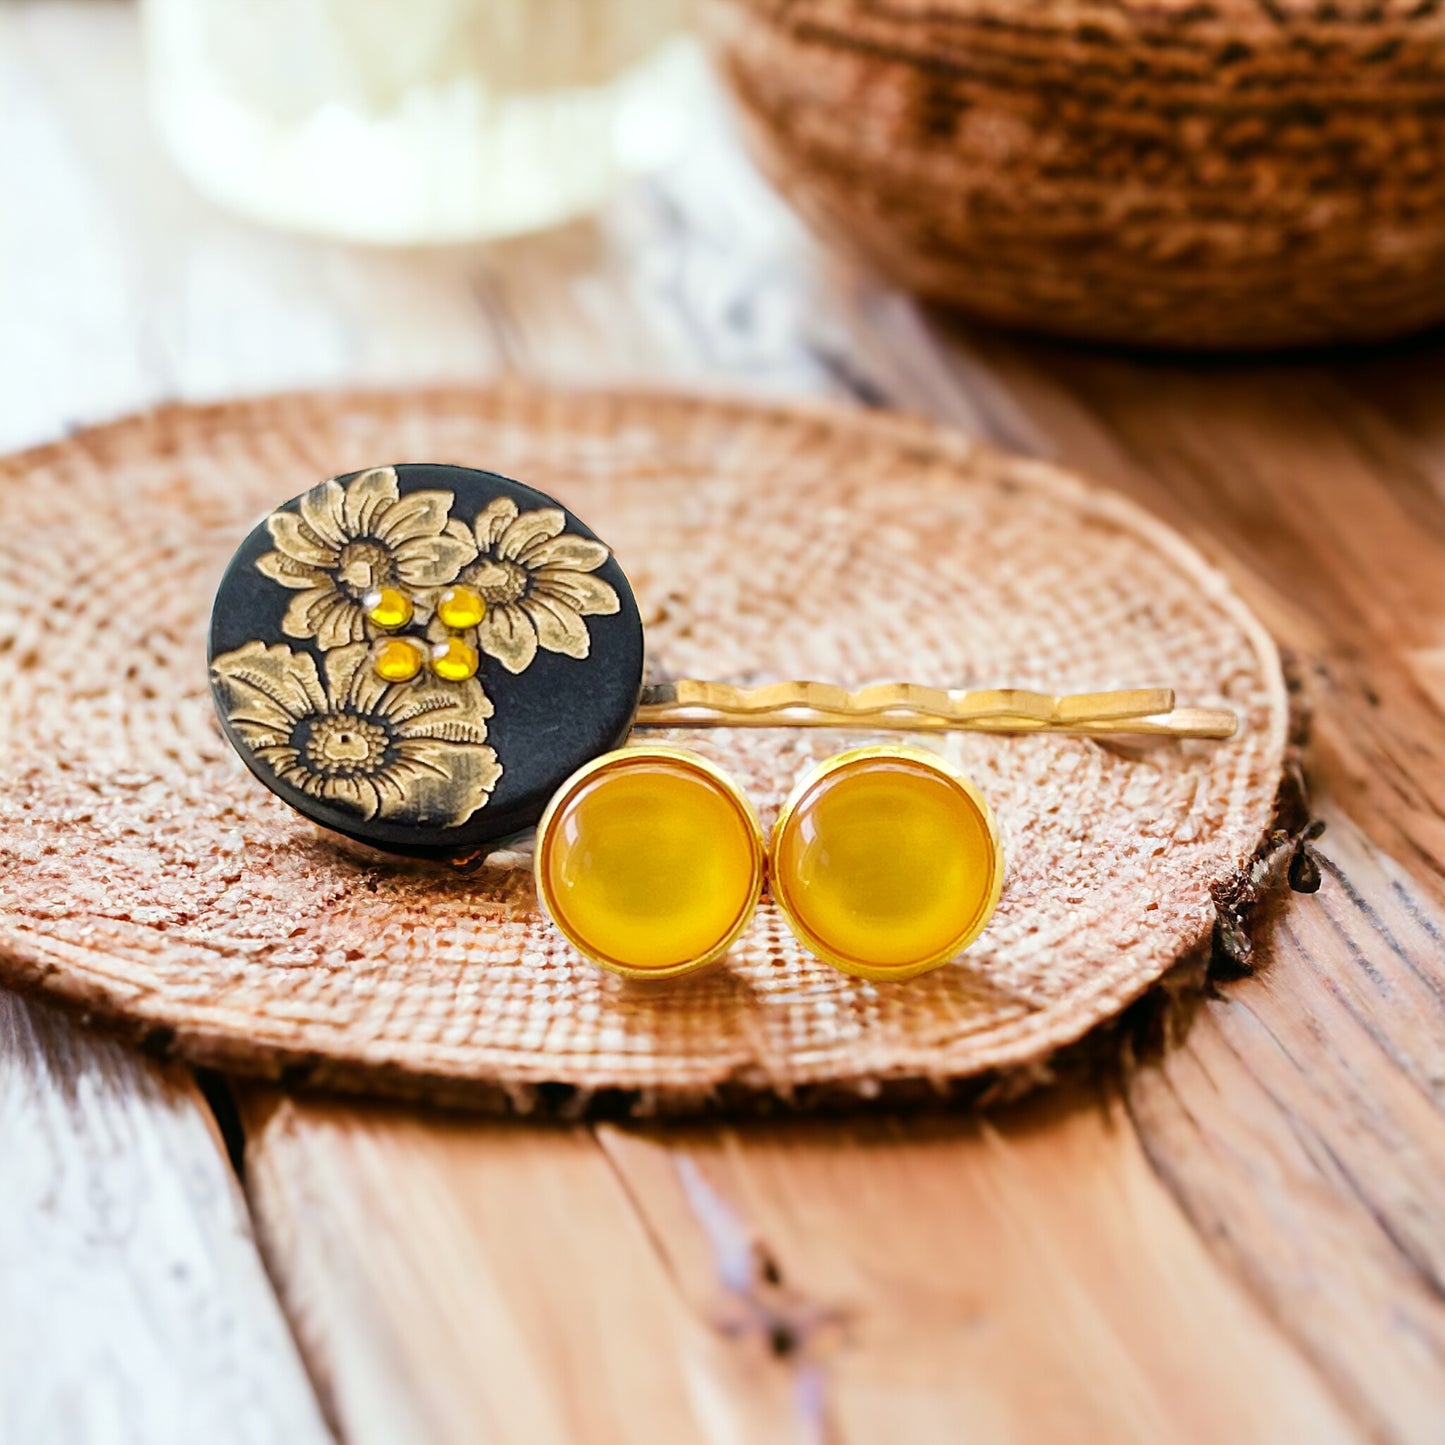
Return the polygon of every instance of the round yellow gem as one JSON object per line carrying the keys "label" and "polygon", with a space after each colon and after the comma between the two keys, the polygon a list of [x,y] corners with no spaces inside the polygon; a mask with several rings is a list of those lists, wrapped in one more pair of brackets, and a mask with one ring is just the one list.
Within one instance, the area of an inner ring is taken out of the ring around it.
{"label": "round yellow gem", "polygon": [[404,682],[416,677],[421,670],[425,660],[424,650],[417,642],[403,638],[389,638],[378,643],[372,651],[372,665],[376,675],[388,682]]}
{"label": "round yellow gem", "polygon": [[414,606],[410,597],[401,590],[391,587],[385,587],[368,592],[362,601],[368,618],[379,627],[392,630],[406,626],[411,621],[414,614]]}
{"label": "round yellow gem", "polygon": [[442,593],[437,606],[436,615],[445,627],[458,630],[465,630],[476,626],[485,618],[486,606],[484,599],[472,589],[460,586],[447,589]]}
{"label": "round yellow gem", "polygon": [[538,828],[535,866],[539,894],[557,927],[582,953],[600,965],[632,977],[659,978],[688,972],[723,956],[754,913],[762,883],[764,854],[760,825],[750,803],[728,778],[699,758],[669,748],[624,748],[580,769],[557,794]]}
{"label": "round yellow gem", "polygon": [[446,681],[463,681],[475,676],[479,667],[479,656],[476,650],[461,638],[454,637],[432,648],[432,668],[436,675]]}
{"label": "round yellow gem", "polygon": [[1003,857],[992,812],[973,786],[932,754],[899,748],[874,748],[845,753],[820,765],[799,783],[780,816],[771,842],[771,893],[801,941],[819,957],[847,972],[875,980],[906,979],[949,961],[977,937],[994,911],[1002,885]]}

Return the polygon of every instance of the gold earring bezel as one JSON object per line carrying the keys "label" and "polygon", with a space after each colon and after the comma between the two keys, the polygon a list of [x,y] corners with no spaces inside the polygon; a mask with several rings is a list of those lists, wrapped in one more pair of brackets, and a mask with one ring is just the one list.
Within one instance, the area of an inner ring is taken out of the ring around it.
{"label": "gold earring bezel", "polygon": [[[532,873],[539,903],[549,920],[580,954],[598,967],[632,980],[655,981],[692,974],[724,958],[754,918],[761,897],[766,870],[767,848],[757,808],[727,771],[690,750],[659,744],[631,744],[605,753],[578,768],[555,792],[536,828]],[[663,968],[641,968],[605,954],[577,936],[554,906],[547,883],[548,859],[555,822],[581,787],[602,773],[631,766],[643,760],[664,761],[683,766],[703,776],[722,790],[744,821],[752,844],[752,873],[749,900],[726,935],[702,956]]]}
{"label": "gold earring bezel", "polygon": [[[779,812],[769,840],[768,867],[771,897],[798,941],[820,960],[850,975],[874,982],[898,982],[912,979],[944,965],[960,955],[980,936],[994,915],[1003,889],[1005,866],[1004,848],[994,813],[979,789],[963,771],[931,750],[903,745],[873,745],[854,748],[834,755],[813,766],[797,781]],[[991,846],[991,876],[982,906],[946,948],[919,962],[893,967],[874,965],[844,955],[817,937],[801,919],[788,897],[779,862],[783,839],[797,811],[812,790],[833,774],[879,759],[905,760],[926,767],[960,790],[982,817]]]}

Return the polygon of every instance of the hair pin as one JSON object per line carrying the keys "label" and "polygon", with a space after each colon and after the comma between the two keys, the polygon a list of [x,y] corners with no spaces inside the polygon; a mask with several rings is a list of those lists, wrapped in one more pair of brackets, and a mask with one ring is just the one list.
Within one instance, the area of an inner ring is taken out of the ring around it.
{"label": "hair pin", "polygon": [[397,853],[455,858],[502,847],[535,827],[564,783],[624,743],[634,728],[787,727],[910,733],[969,731],[1226,739],[1236,730],[1232,712],[1176,706],[1172,690],[1152,688],[1055,696],[1018,689],[951,691],[902,682],[850,690],[814,680],[742,686],[682,679],[644,686],[643,624],[629,582],[608,546],[552,497],[497,474],[451,466],[402,464],[332,478],[276,508],[242,541],[219,587],[211,622],[209,657],[213,695],[223,730],[251,771],[282,800],[322,827]]}
{"label": "hair pin", "polygon": [[643,687],[636,717],[637,727],[865,727],[906,732],[969,731],[1008,733],[1036,732],[1093,735],[1146,735],[1225,740],[1237,731],[1237,715],[1223,709],[1177,708],[1171,689],[1133,689],[1057,696],[1019,689],[948,691],[908,683],[879,684],[851,692],[832,684],[801,681],[742,687],[718,682],[680,680]]}

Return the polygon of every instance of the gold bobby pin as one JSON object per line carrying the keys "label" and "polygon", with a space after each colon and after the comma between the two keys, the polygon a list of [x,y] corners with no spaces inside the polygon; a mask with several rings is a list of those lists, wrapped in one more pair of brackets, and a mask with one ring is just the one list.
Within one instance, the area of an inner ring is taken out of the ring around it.
{"label": "gold bobby pin", "polygon": [[745,687],[716,682],[685,679],[643,687],[635,721],[639,727],[866,727],[905,732],[966,731],[1092,735],[1138,735],[1223,740],[1234,736],[1239,722],[1232,710],[1177,707],[1171,689],[1133,689],[1057,696],[1020,689],[949,691],[912,684],[881,684],[851,692],[834,685],[800,680]]}

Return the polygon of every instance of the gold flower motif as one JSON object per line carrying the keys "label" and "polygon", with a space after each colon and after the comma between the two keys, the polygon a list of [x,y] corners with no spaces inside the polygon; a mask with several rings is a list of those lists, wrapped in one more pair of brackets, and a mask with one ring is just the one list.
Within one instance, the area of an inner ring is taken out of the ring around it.
{"label": "gold flower motif", "polygon": [[[560,509],[548,508],[520,514],[516,502],[503,496],[490,503],[474,522],[476,559],[461,568],[455,584],[473,589],[487,605],[482,622],[461,634],[513,674],[524,672],[540,648],[579,659],[589,655],[590,639],[584,617],[617,613],[620,605],[616,592],[608,583],[590,574],[607,561],[610,552],[602,542],[564,533],[565,515]],[[435,642],[453,635],[433,616],[428,633]],[[453,536],[465,531],[461,524],[452,523]]]}
{"label": "gold flower motif", "polygon": [[453,494],[445,491],[419,491],[400,497],[395,468],[385,467],[362,472],[344,487],[333,478],[312,489],[301,497],[298,512],[277,511],[266,522],[276,548],[255,563],[260,572],[296,593],[286,611],[281,628],[290,638],[314,638],[323,651],[364,641],[370,634],[363,598],[381,588],[421,589],[447,585],[476,554],[476,545],[464,525],[448,523]]}
{"label": "gold flower motif", "polygon": [[444,683],[425,678],[399,685],[384,683],[369,665],[366,645],[337,647],[323,656],[324,682],[312,654],[253,640],[213,661],[229,723],[257,759],[278,778],[307,795],[339,805],[363,820],[402,817],[406,822],[443,827],[458,826],[484,805],[503,771],[495,752],[485,741],[492,705],[478,682]]}

